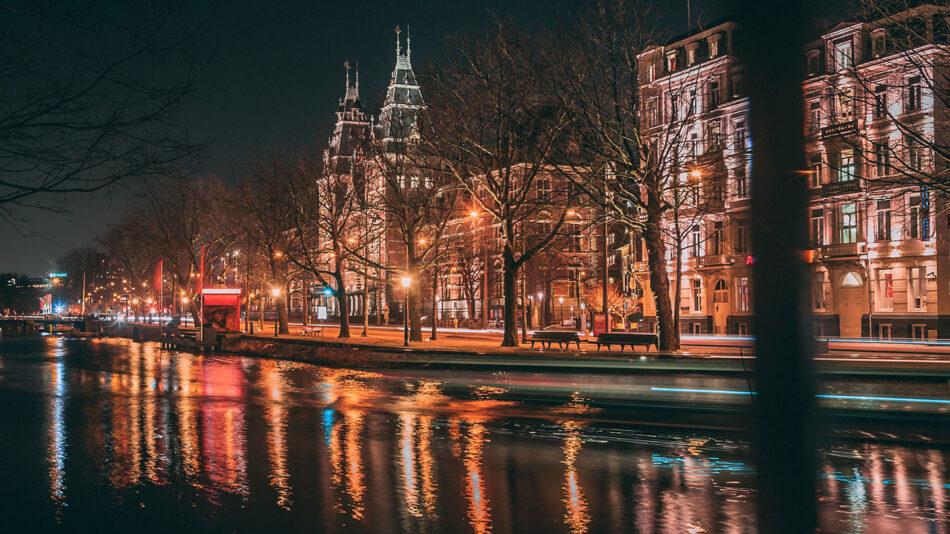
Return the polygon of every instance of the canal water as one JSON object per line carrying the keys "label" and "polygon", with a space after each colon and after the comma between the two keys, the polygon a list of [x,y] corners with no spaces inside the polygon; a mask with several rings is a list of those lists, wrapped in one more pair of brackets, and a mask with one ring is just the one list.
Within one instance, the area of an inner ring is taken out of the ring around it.
{"label": "canal water", "polygon": [[[0,528],[3,532],[271,531],[423,533],[754,532],[754,467],[749,446],[736,436],[709,430],[674,430],[609,422],[579,396],[559,405],[530,406],[504,399],[504,387],[473,382],[465,390],[451,373],[364,372],[261,359],[176,353],[124,340],[73,340],[49,337],[0,340]],[[827,445],[820,459],[818,508],[822,532],[948,533],[950,451],[937,447],[844,441]]]}

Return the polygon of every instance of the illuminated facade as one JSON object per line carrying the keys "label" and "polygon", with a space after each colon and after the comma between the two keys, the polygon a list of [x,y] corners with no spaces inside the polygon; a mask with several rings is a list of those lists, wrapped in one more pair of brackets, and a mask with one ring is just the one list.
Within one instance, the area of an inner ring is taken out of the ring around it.
{"label": "illuminated facade", "polygon": [[[900,46],[895,28],[919,21],[924,32],[935,32],[931,17],[946,16],[940,9],[927,5],[877,23],[839,23],[806,48],[807,79],[804,83],[807,172],[802,173],[811,188],[809,211],[813,266],[810,293],[818,335],[834,336],[926,339],[950,336],[950,308],[946,226],[934,223],[941,195],[925,186],[929,178],[943,176],[945,166],[928,150],[928,142],[945,136],[947,111],[926,80],[942,79],[933,69],[948,59],[938,46],[925,44],[940,37],[929,33],[918,46]],[[750,208],[748,102],[743,92],[742,66],[731,51],[736,24],[726,23],[661,47],[650,48],[642,54],[643,121],[666,128],[677,119],[685,124],[681,160],[670,163],[685,174],[700,176],[697,196],[705,211],[682,232],[683,278],[680,302],[681,330],[685,333],[748,334],[752,325]],[[649,294],[647,267],[639,243],[631,241],[622,250],[630,284]],[[646,316],[652,315],[652,298],[644,298]],[[650,101],[651,92],[675,96]],[[686,89],[670,89],[677,83],[689,84]]]}

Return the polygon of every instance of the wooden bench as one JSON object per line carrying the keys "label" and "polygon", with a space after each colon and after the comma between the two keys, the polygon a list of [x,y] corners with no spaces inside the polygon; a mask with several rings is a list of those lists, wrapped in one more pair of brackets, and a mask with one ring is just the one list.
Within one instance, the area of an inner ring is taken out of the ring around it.
{"label": "wooden bench", "polygon": [[543,348],[549,348],[553,343],[557,343],[561,349],[566,345],[569,349],[571,343],[575,343],[579,351],[580,348],[579,344],[580,342],[576,332],[556,331],[538,331],[533,333],[530,339],[531,347],[534,348],[534,343],[540,343]]}
{"label": "wooden bench", "polygon": [[323,327],[315,325],[308,325],[302,327],[301,331],[301,335],[307,336],[322,335],[323,333]]}
{"label": "wooden bench", "polygon": [[605,345],[609,351],[612,345],[619,345],[623,351],[624,346],[631,346],[632,349],[639,345],[645,346],[646,350],[649,351],[650,344],[658,348],[658,336],[654,333],[639,333],[618,332],[614,333],[603,333],[599,334],[595,342],[599,352],[601,345]]}

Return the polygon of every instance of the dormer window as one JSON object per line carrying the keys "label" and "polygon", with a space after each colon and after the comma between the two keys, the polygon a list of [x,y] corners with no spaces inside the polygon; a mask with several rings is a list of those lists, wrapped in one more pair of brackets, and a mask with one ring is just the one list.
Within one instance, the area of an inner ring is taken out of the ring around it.
{"label": "dormer window", "polygon": [[656,80],[654,79],[656,78],[655,74],[655,64],[651,63],[650,63],[647,68],[647,83],[651,83]]}
{"label": "dormer window", "polygon": [[667,59],[667,72],[675,72],[677,67],[677,55],[676,51],[672,51],[667,53],[666,57]]}
{"label": "dormer window", "polygon": [[810,76],[814,76],[820,74],[820,54],[818,50],[813,50],[808,52],[807,57],[807,74]]}
{"label": "dormer window", "polygon": [[716,34],[708,38],[709,56],[711,58],[717,57],[720,53],[719,48],[720,35]]}
{"label": "dormer window", "polygon": [[687,66],[691,66],[696,63],[696,59],[697,43],[692,43],[687,46],[686,52],[687,60]]}
{"label": "dormer window", "polygon": [[744,96],[744,86],[743,77],[740,75],[734,75],[731,80],[732,88],[732,96],[736,98]]}
{"label": "dormer window", "polygon": [[839,71],[848,69],[853,66],[853,50],[852,41],[849,39],[835,43],[834,48],[834,59],[836,70]]}
{"label": "dormer window", "polygon": [[879,58],[886,54],[886,28],[881,28],[873,31],[871,34],[871,54],[873,58]]}

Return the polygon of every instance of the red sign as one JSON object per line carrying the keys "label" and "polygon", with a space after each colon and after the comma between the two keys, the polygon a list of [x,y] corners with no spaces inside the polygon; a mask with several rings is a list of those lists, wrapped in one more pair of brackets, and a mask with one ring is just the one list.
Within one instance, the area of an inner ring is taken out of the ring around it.
{"label": "red sign", "polygon": [[241,289],[223,288],[204,288],[202,292],[203,300],[204,320],[212,325],[218,331],[236,332],[240,330],[240,301]]}
{"label": "red sign", "polygon": [[602,333],[607,333],[607,319],[606,314],[602,313],[593,313],[593,334],[598,335]]}

